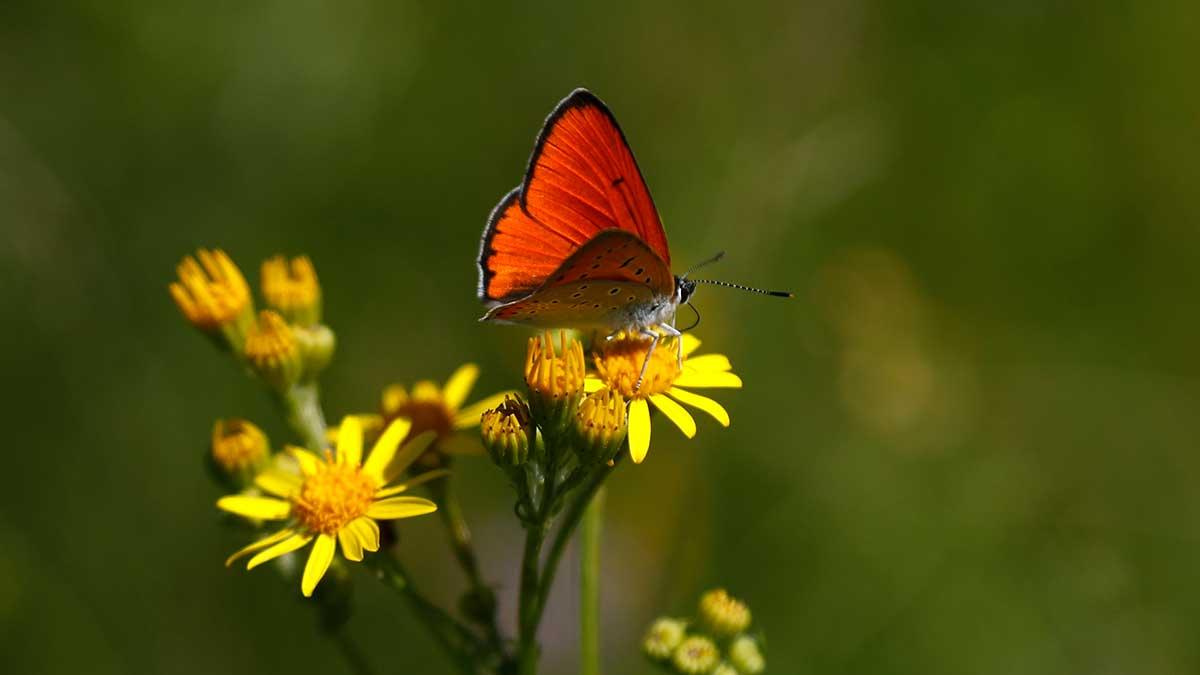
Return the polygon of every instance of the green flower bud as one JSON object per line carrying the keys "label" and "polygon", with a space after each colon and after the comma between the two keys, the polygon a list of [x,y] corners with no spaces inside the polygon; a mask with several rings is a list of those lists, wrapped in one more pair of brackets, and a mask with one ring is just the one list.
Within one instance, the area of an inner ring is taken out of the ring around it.
{"label": "green flower bud", "polygon": [[711,675],[739,675],[738,671],[731,665],[725,662],[721,662],[712,672]]}
{"label": "green flower bud", "polygon": [[481,419],[481,433],[484,445],[493,461],[503,468],[517,467],[525,463],[528,459],[530,448],[534,441],[534,432],[529,407],[518,398],[506,396],[504,401],[497,408],[484,412]]}
{"label": "green flower bud", "polygon": [[711,639],[701,636],[692,636],[685,639],[676,649],[672,657],[672,664],[677,672],[687,675],[706,675],[711,673],[717,666],[720,660],[720,654],[716,645]]}
{"label": "green flower bud", "polygon": [[313,326],[292,326],[293,334],[299,348],[303,365],[304,379],[313,379],[328,366],[335,352],[336,340],[334,333],[327,326],[318,324]]}
{"label": "green flower bud", "polygon": [[749,608],[742,602],[732,597],[723,589],[714,589],[704,594],[701,598],[699,604],[699,615],[702,622],[717,636],[731,636],[745,631],[751,623],[751,614]]}
{"label": "green flower bud", "polygon": [[651,625],[645,636],[643,643],[643,649],[647,656],[655,660],[663,661],[669,659],[674,651],[684,639],[686,627],[686,623],[681,620],[664,617],[660,617]]}
{"label": "green flower bud", "polygon": [[763,672],[765,668],[765,661],[757,642],[749,636],[739,636],[729,645],[729,659],[738,672],[744,675],[756,675]]}
{"label": "green flower bud", "polygon": [[585,397],[575,413],[574,428],[576,441],[575,446],[580,455],[582,464],[603,463],[610,461],[619,450],[627,432],[625,400],[613,389],[604,389]]}

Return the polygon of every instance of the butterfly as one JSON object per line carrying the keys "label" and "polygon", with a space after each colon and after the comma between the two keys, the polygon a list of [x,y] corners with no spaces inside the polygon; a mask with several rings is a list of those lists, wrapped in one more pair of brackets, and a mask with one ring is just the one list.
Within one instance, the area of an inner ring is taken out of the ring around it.
{"label": "butterfly", "polygon": [[765,291],[722,282],[694,280],[672,274],[670,252],[664,228],[645,181],[627,141],[611,110],[597,97],[586,89],[576,89],[552,110],[537,138],[521,184],[503,197],[491,213],[482,236],[478,259],[478,296],[489,309],[480,321],[558,328],[564,327],[646,335],[652,351],[662,335],[680,336],[674,324],[678,306],[688,303],[698,283],[713,283],[775,295],[790,296],[785,292]]}

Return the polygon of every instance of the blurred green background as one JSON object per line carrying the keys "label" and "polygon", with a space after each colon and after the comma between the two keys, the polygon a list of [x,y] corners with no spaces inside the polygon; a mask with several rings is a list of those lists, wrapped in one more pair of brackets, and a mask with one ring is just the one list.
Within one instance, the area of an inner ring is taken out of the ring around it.
{"label": "blurred green background", "polygon": [[[1200,201],[1200,98],[1196,85],[1200,9],[1186,3],[985,2],[539,3],[521,7],[427,2],[0,2],[0,311],[6,479],[0,493],[0,670],[12,673],[183,673],[342,672],[342,661],[316,634],[297,592],[266,573],[227,571],[220,561],[246,538],[220,527],[201,459],[213,418],[244,415],[286,439],[271,403],[180,319],[165,290],[177,260],[198,246],[224,246],[253,280],[260,259],[278,252],[312,254],[341,349],[323,381],[329,415],[372,409],[385,383],[444,377],[467,359],[483,366],[478,396],[518,383],[525,330],[479,325],[473,262],[486,213],[517,182],[543,116],[576,85],[591,88],[617,112],[650,183],[680,268],[723,247],[730,256],[708,276],[798,291],[790,303],[708,288],[697,293],[706,348],[730,355],[747,388],[718,394],[734,418],[728,431],[705,419],[694,442],[659,424],[647,463],[620,469],[612,486],[605,545],[604,636],[608,673],[651,673],[637,652],[642,630],[657,613],[687,614],[700,590],[720,583],[748,601],[768,639],[768,670],[778,673],[1187,673],[1200,671],[1200,456]],[[459,478],[485,561],[511,622],[520,536],[501,474],[484,461],[462,462]],[[358,576],[353,627],[381,671],[449,672],[417,623],[366,575]],[[435,596],[450,600],[463,586],[434,521],[405,524],[404,557]],[[575,671],[575,558],[564,568],[543,632],[549,674]]]}

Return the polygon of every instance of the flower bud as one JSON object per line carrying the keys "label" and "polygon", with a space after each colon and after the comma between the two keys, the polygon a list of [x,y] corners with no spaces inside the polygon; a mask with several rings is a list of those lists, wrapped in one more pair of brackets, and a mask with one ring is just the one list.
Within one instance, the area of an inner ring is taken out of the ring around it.
{"label": "flower bud", "polygon": [[568,338],[564,330],[559,337],[559,347],[556,354],[553,337],[550,333],[530,338],[525,368],[525,380],[529,389],[531,414],[545,434],[554,436],[566,431],[583,392],[583,385],[586,367],[582,345],[578,340]]}
{"label": "flower bud", "polygon": [[701,636],[690,636],[681,642],[672,655],[672,664],[677,672],[687,675],[705,675],[711,673],[718,665],[720,658],[720,654],[716,645],[711,639]]}
{"label": "flower bud", "polygon": [[507,397],[497,408],[484,412],[481,419],[481,432],[484,445],[492,459],[498,465],[506,468],[520,466],[528,459],[530,448],[534,441],[534,430],[528,406],[518,398]]}
{"label": "flower bud", "polygon": [[699,615],[702,622],[717,636],[730,636],[744,631],[749,627],[751,620],[751,614],[749,608],[742,602],[731,596],[723,589],[714,589],[704,594],[701,598],[699,604]]}
{"label": "flower bud", "polygon": [[748,636],[739,636],[729,645],[729,661],[742,675],[756,675],[763,672],[765,668],[765,660],[756,641]]}
{"label": "flower bud", "polygon": [[199,249],[195,258],[186,255],[177,267],[178,281],[169,284],[169,291],[179,310],[192,325],[213,337],[222,348],[240,350],[244,341],[246,332],[253,322],[253,306],[248,285],[240,271],[224,251]]}
{"label": "flower bud", "polygon": [[328,365],[333,357],[336,345],[336,339],[333,331],[326,326],[318,324],[311,326],[292,326],[293,334],[299,348],[303,367],[303,377],[308,380],[315,379]]}
{"label": "flower bud", "polygon": [[252,482],[255,474],[265,466],[269,459],[269,443],[267,437],[257,426],[246,420],[237,418],[232,418],[225,420],[217,419],[212,429],[210,451],[213,464],[224,475],[236,479],[244,485]]}
{"label": "flower bud", "polygon": [[660,617],[651,625],[644,638],[643,649],[647,656],[655,660],[663,661],[669,659],[674,651],[684,639],[686,626],[684,621],[667,617]]}
{"label": "flower bud", "polygon": [[275,256],[263,262],[261,269],[261,288],[268,305],[276,310],[290,322],[299,326],[314,326],[320,322],[321,314],[321,291],[314,268],[309,258],[305,256],[294,258],[289,261],[282,256]]}
{"label": "flower bud", "polygon": [[736,669],[726,662],[720,662],[710,675],[740,675]]}
{"label": "flower bud", "polygon": [[303,363],[299,347],[293,331],[280,314],[271,310],[264,310],[259,314],[258,321],[247,333],[244,350],[244,356],[254,372],[263,380],[279,391],[285,391],[299,380],[303,369]]}
{"label": "flower bud", "polygon": [[580,461],[585,464],[608,462],[615,456],[624,440],[627,431],[625,402],[619,393],[610,389],[603,389],[584,398],[575,413],[574,426],[576,441],[575,446],[580,455]]}

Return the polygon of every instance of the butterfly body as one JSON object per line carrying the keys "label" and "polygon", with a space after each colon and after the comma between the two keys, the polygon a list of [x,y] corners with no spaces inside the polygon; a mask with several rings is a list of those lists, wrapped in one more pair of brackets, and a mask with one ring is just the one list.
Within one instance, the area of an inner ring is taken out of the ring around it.
{"label": "butterfly body", "polygon": [[549,116],[536,141],[522,184],[504,197],[491,214],[482,239],[478,261],[480,277],[478,295],[489,308],[482,321],[546,327],[565,327],[603,331],[651,334],[654,327],[672,335],[676,309],[689,298],[695,284],[672,274],[666,235],[637,163],[611,111],[589,91],[578,89],[561,102]]}

